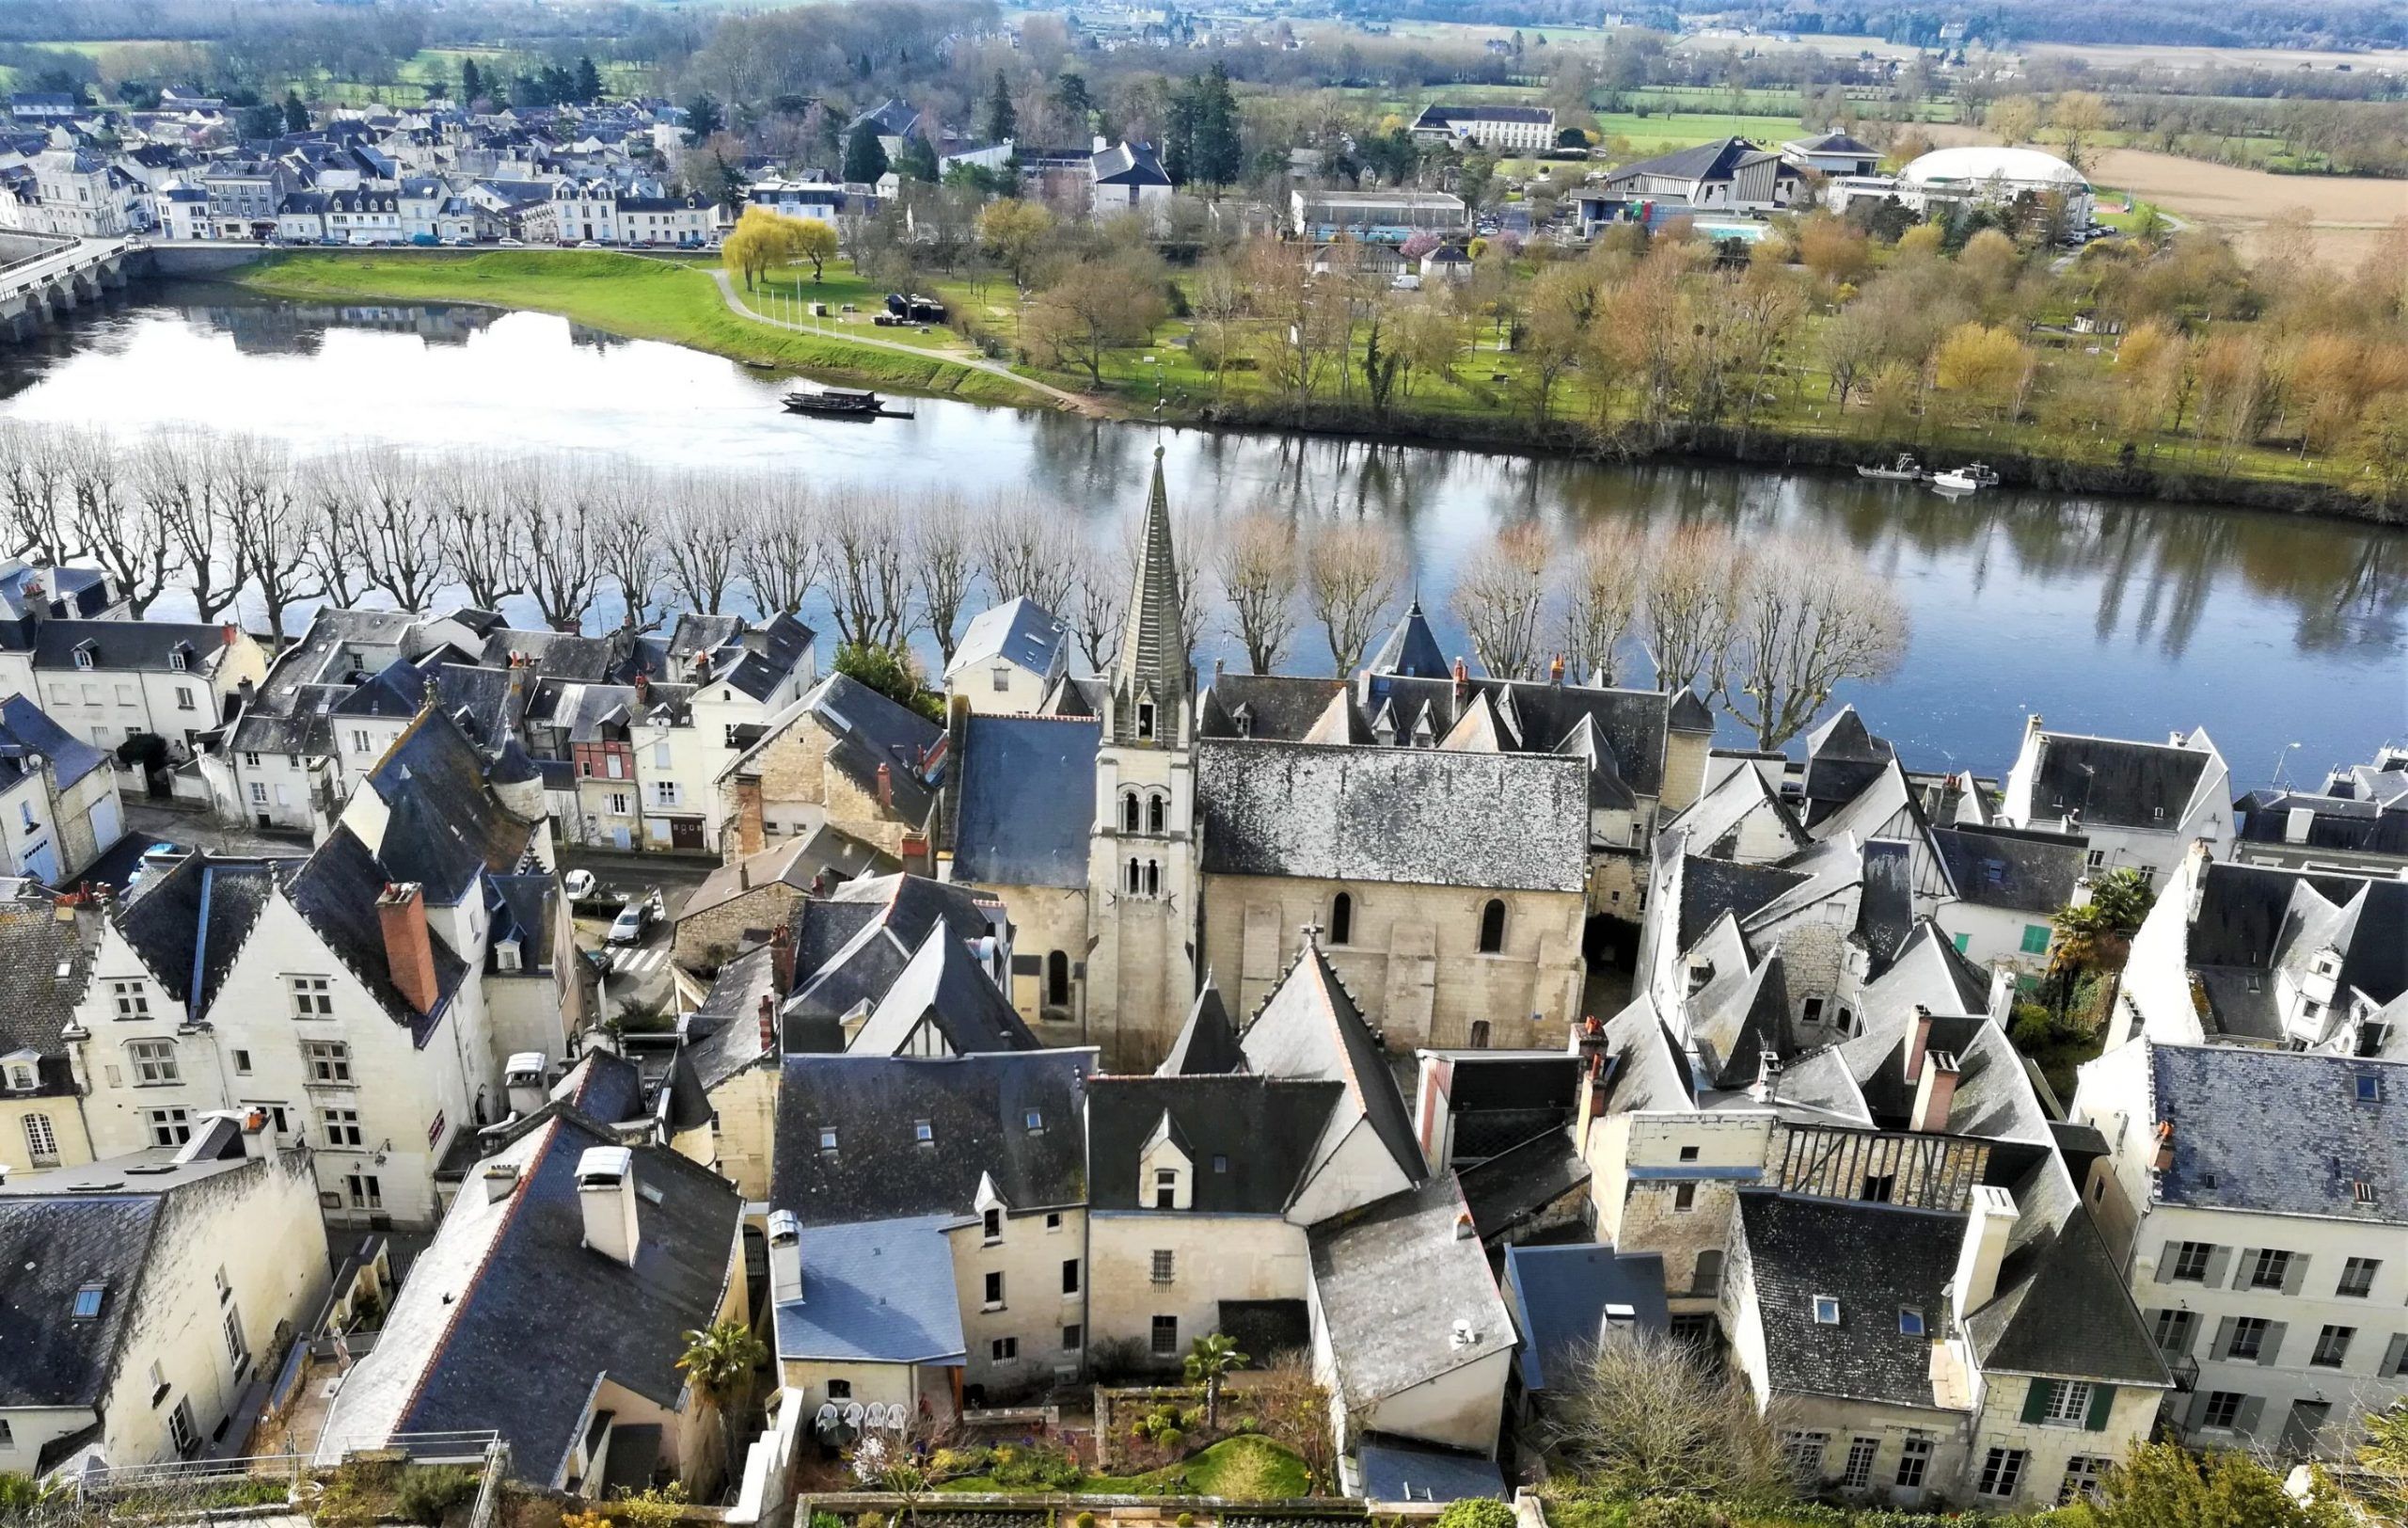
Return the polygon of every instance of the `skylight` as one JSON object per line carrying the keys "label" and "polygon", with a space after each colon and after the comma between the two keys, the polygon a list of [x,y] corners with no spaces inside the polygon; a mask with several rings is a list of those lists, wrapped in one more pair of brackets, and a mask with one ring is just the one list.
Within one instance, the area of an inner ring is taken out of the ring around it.
{"label": "skylight", "polygon": [[1925,1334],[1925,1327],[1923,1312],[1918,1308],[1902,1307],[1899,1312],[1899,1329],[1902,1335],[1920,1337]]}
{"label": "skylight", "polygon": [[2364,1103],[2375,1103],[2382,1099],[2381,1078],[2373,1073],[2361,1073],[2354,1075],[2354,1090],[2357,1101]]}
{"label": "skylight", "polygon": [[819,1135],[819,1150],[825,1154],[834,1154],[838,1148],[837,1132],[833,1127],[820,1129]]}
{"label": "skylight", "polygon": [[73,1319],[85,1320],[97,1318],[101,1313],[106,1287],[103,1282],[88,1282],[80,1287],[74,1297],[71,1312]]}
{"label": "skylight", "polygon": [[920,1120],[914,1122],[914,1138],[917,1143],[923,1145],[933,1145],[934,1136],[931,1121]]}
{"label": "skylight", "polygon": [[1041,1111],[1035,1109],[1028,1109],[1024,1115],[1025,1128],[1031,1133],[1040,1133],[1043,1128],[1043,1121]]}
{"label": "skylight", "polygon": [[1840,1303],[1835,1296],[1818,1295],[1813,1297],[1813,1309],[1814,1321],[1818,1324],[1836,1325],[1840,1320]]}

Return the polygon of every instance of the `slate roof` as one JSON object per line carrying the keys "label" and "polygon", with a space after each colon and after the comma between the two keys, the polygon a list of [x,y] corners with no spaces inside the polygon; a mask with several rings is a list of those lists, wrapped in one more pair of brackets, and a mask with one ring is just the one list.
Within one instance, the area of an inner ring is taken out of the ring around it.
{"label": "slate roof", "polygon": [[1670,1330],[1661,1253],[1620,1253],[1608,1244],[1555,1246],[1514,1245],[1504,1249],[1503,1277],[1521,1338],[1516,1362],[1523,1386],[1531,1393],[1545,1392],[1551,1382],[1566,1385],[1575,1382],[1581,1355],[1599,1342],[1608,1305],[1630,1305],[1636,1329],[1663,1333]]}
{"label": "slate roof", "polygon": [[762,1042],[758,1005],[764,996],[774,998],[775,976],[773,952],[766,942],[752,946],[721,965],[710,990],[692,1016],[687,1051],[692,1057],[698,1080],[705,1090],[713,1089],[762,1058],[768,1049]]}
{"label": "slate roof", "polygon": [[775,1306],[775,1348],[782,1359],[936,1364],[961,1363],[965,1351],[950,1243],[943,1229],[956,1216],[930,1214],[806,1228],[800,1234],[803,1297]]}
{"label": "slate roof", "polygon": [[611,1052],[596,1050],[582,1058],[550,1090],[548,1097],[574,1109],[586,1118],[603,1124],[616,1124],[643,1118],[645,1113],[642,1075],[633,1063]]}
{"label": "slate roof", "polygon": [[836,738],[825,756],[855,787],[875,794],[879,765],[887,765],[895,814],[910,821],[925,821],[934,798],[925,761],[944,736],[943,728],[842,674],[830,674],[770,724],[762,739],[722,772],[738,776],[757,768],[758,753],[789,731],[795,720],[807,713]]}
{"label": "slate roof", "polygon": [[71,1094],[75,1091],[65,1044],[59,1036],[89,983],[99,928],[98,918],[57,906],[49,897],[39,896],[0,902],[0,1056],[29,1049],[40,1054],[39,1080],[45,1094]]}
{"label": "slate roof", "polygon": [[1548,1129],[1459,1171],[1459,1183],[1479,1236],[1493,1244],[1588,1181],[1592,1174],[1566,1129]]}
{"label": "slate roof", "polygon": [[[786,1057],[778,1098],[770,1202],[810,1226],[907,1216],[968,1214],[982,1176],[990,1176],[1004,1202],[1019,1210],[1080,1203],[1087,1190],[1082,1091],[1096,1054],[1090,1049],[995,1053],[935,1059],[863,1057]],[[916,1122],[928,1121],[935,1139],[924,1147],[915,1137]],[[836,1152],[821,1151],[822,1130],[836,1131]],[[1040,1128],[1029,1130],[1025,1118],[1034,1109]]]}
{"label": "slate roof", "polygon": [[1373,1502],[1446,1502],[1469,1499],[1504,1501],[1508,1495],[1498,1464],[1492,1458],[1396,1440],[1371,1440],[1381,1435],[1368,1435],[1357,1450],[1362,1493]]}
{"label": "slate roof", "polygon": [[[1442,1174],[1380,1202],[1356,1214],[1321,1223],[1308,1235],[1314,1288],[1338,1372],[1338,1387],[1350,1407],[1366,1407],[1490,1355],[1510,1351],[1515,1338],[1479,1238],[1458,1234],[1458,1220],[1469,1214],[1454,1178]],[[1450,1338],[1457,1322],[1468,1323],[1471,1340],[1459,1348]]]}
{"label": "slate roof", "polygon": [[189,649],[189,672],[201,678],[214,669],[227,645],[222,625],[139,620],[51,620],[39,624],[30,643],[31,666],[36,670],[73,670],[75,650],[89,645],[95,670],[170,673],[170,655],[179,648]]}
{"label": "slate roof", "polygon": [[67,789],[107,762],[108,755],[62,729],[28,697],[15,693],[0,701],[0,790],[28,776],[30,756],[39,756],[46,761],[59,790]]}
{"label": "slate roof", "polygon": [[1611,173],[1604,184],[1611,188],[1641,175],[1705,182],[1729,180],[1740,166],[1766,152],[1749,140],[1735,136],[1694,146],[1630,164]]}
{"label": "slate roof", "polygon": [[[1964,1231],[1963,1214],[1925,1212],[1885,1204],[1801,1198],[1750,1191],[1740,1193],[1740,1234],[1761,1316],[1767,1379],[1773,1390],[1922,1407],[1937,1405],[1930,1373],[1932,1345],[1941,1332]],[[1815,1321],[1812,1301],[1820,1294],[1840,1301],[1840,1321],[1828,1325]],[[1912,1337],[1899,1330],[1902,1307],[1923,1312],[1925,1334]]]}
{"label": "slate roof", "polygon": [[990,936],[1006,918],[1001,905],[984,899],[974,887],[901,873],[847,883],[827,898],[806,899],[797,915],[794,1013],[812,1017],[841,1018],[865,1005],[874,1007],[894,984],[930,930],[941,923],[963,943]]}
{"label": "slate roof", "polygon": [[919,1052],[922,1027],[933,1027],[955,1054],[1038,1049],[1040,1044],[1019,1017],[1006,995],[958,938],[943,927],[931,927],[846,1049],[855,1055],[895,1055]]}
{"label": "slate roof", "polygon": [[954,866],[957,879],[990,885],[1085,888],[1088,878],[1089,839],[1095,812],[1095,764],[1101,728],[1093,719],[972,715],[968,720],[958,773],[960,793]]}
{"label": "slate roof", "polygon": [[279,879],[296,883],[307,866],[292,860],[218,859],[200,851],[182,857],[165,871],[146,877],[138,895],[114,909],[119,931],[167,993],[196,1016],[205,1016]]}
{"label": "slate roof", "polygon": [[1202,821],[1202,869],[1213,873],[1526,890],[1579,891],[1585,884],[1588,862],[1588,771],[1576,760],[1559,756],[1202,740],[1196,746],[1195,793]]}
{"label": "slate roof", "polygon": [[1246,1062],[1236,1029],[1219,992],[1209,977],[1164,1058],[1156,1070],[1156,1075],[1168,1076],[1227,1074],[1245,1071]]}
{"label": "slate roof", "polygon": [[1872,735],[1852,705],[1844,705],[1839,711],[1808,734],[1803,789],[1810,805],[1810,820],[1853,799],[1880,777],[1894,761],[1894,751],[1887,740]]}
{"label": "slate roof", "polygon": [[1234,1074],[1181,1076],[1096,1076],[1088,1082],[1089,1205],[1098,1212],[1150,1210],[1152,1189],[1140,1170],[1144,1154],[1167,1117],[1171,1137],[1194,1167],[1191,1213],[1275,1216],[1284,1213],[1307,1180],[1330,1117],[1347,1090],[1335,1080],[1279,1078]]}
{"label": "slate roof", "polygon": [[[2396,1224],[2408,1223],[2408,1067],[2400,1063],[2240,1046],[2150,1045],[2151,1114],[2173,1124],[2173,1166],[2156,1176],[2155,1198],[2172,1204]],[[2361,1103],[2356,1092],[2358,1077],[2376,1078],[2376,1101]],[[2372,1202],[2358,1202],[2357,1183],[2369,1185]]]}
{"label": "slate roof", "polygon": [[387,881],[418,883],[431,904],[451,905],[467,894],[481,875],[514,871],[528,852],[534,828],[503,806],[485,782],[486,756],[448,714],[428,710],[407,726],[360,785],[382,800],[388,815],[375,852]]}
{"label": "slate roof", "polygon": [[437,992],[435,1009],[422,1013],[414,1009],[393,982],[376,903],[384,885],[399,878],[389,875],[348,827],[339,826],[293,877],[287,892],[293,905],[327,947],[393,1017],[412,1026],[414,1042],[422,1045],[433,1031],[433,1025],[466,974],[466,965],[442,938],[429,936]]}
{"label": "slate roof", "polygon": [[1197,738],[1249,738],[1266,740],[1302,741],[1324,715],[1332,697],[1348,692],[1347,680],[1275,675],[1224,675],[1217,676],[1204,691],[1198,706]]}
{"label": "slate roof", "polygon": [[[676,1366],[689,1330],[711,1325],[731,1276],[742,1205],[732,1185],[662,1146],[632,1147],[639,1250],[632,1268],[584,1246],[577,1170],[586,1150],[621,1144],[607,1127],[557,1102],[537,1112],[493,1158],[520,1167],[516,1189],[494,1202],[475,1181],[455,1201],[395,1300],[374,1351],[346,1381],[325,1424],[325,1436],[353,1443],[395,1433],[495,1427],[512,1446],[519,1473],[548,1482],[578,1440],[589,1399],[602,1376],[667,1409],[676,1405],[685,1378]],[[541,1365],[523,1361],[530,1350],[547,1355]]]}
{"label": "slate roof", "polygon": [[983,611],[970,621],[944,672],[947,679],[973,667],[1001,659],[1040,676],[1050,675],[1068,644],[1068,633],[1060,619],[1032,599],[1022,596]]}
{"label": "slate roof", "polygon": [[1611,1112],[1687,1112],[1697,1108],[1692,1081],[1679,1044],[1672,1038],[1653,1000],[1642,992],[1606,1023],[1604,1057]]}
{"label": "slate roof", "polygon": [[1660,794],[1666,736],[1678,699],[1659,692],[1483,677],[1468,678],[1460,692],[1450,677],[1420,678],[1367,673],[1356,679],[1356,704],[1368,715],[1375,717],[1384,704],[1392,704],[1407,734],[1413,718],[1427,708],[1435,733],[1443,737],[1477,701],[1484,701],[1511,718],[1514,735],[1506,745],[1518,752],[1560,751],[1583,717],[1589,718],[1611,756],[1614,770],[1632,791],[1644,795]]}
{"label": "slate roof", "polygon": [[1170,185],[1170,180],[1160,165],[1150,146],[1122,141],[1094,154],[1090,163],[1093,179],[1096,184],[1135,185]]}
{"label": "slate roof", "polygon": [[[0,1265],[8,1271],[0,1287],[0,1407],[98,1407],[115,1372],[119,1346],[130,1326],[164,1201],[154,1192],[32,1196],[21,1190],[0,1195]],[[98,1318],[76,1322],[71,1313],[77,1292],[88,1282],[106,1285]]]}
{"label": "slate roof", "polygon": [[[2209,748],[2043,732],[2040,756],[2034,777],[2031,799],[2035,811],[2053,813],[2077,809],[2084,825],[2175,831],[2215,756]],[[2204,744],[2203,732],[2193,736]]]}
{"label": "slate roof", "polygon": [[1681,867],[1679,891],[1678,948],[1689,949],[1720,916],[1727,913],[1742,920],[1806,883],[1810,878],[1797,870],[1687,855]]}
{"label": "slate roof", "polygon": [[1999,827],[1933,827],[1928,834],[1961,899],[1973,904],[2045,916],[2067,905],[2085,870],[2087,839],[2082,836]]}
{"label": "slate roof", "polygon": [[1406,1106],[1381,1049],[1354,1002],[1318,945],[1307,945],[1242,1036],[1242,1049],[1250,1071],[1266,1076],[1335,1080],[1344,1084],[1351,1103],[1363,1114],[1410,1182],[1419,1182],[1427,1172]]}
{"label": "slate roof", "polygon": [[1966,1317],[1965,1329],[1983,1369],[2170,1388],[2172,1381],[2161,1353],[2132,1302],[2117,1264],[2084,1210],[2076,1206],[2060,1226],[2012,1248],[2001,1266],[1997,1297]]}
{"label": "slate roof", "polygon": [[686,898],[675,916],[688,919],[775,883],[804,891],[825,872],[832,883],[899,873],[900,864],[891,856],[823,821],[807,833],[789,837],[749,856],[716,867]]}
{"label": "slate roof", "polygon": [[1450,667],[1438,645],[1418,598],[1370,656],[1365,666],[1370,672],[1426,678],[1439,678],[1450,676]]}

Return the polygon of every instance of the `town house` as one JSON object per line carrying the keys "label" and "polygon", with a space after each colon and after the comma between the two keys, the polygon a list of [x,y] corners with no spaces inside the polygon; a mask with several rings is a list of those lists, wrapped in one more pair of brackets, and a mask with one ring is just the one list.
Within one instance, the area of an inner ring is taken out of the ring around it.
{"label": "town house", "polygon": [[216,729],[243,682],[264,676],[266,661],[259,645],[235,625],[76,619],[38,621],[23,647],[0,645],[0,692],[12,691],[36,699],[54,722],[111,756],[128,758],[125,769],[160,761],[118,754],[130,741],[155,737],[172,761],[191,756],[200,734]]}
{"label": "town house", "polygon": [[2133,868],[2153,884],[2170,873],[2193,843],[2205,838],[2220,858],[2229,850],[2234,831],[2231,782],[2226,763],[2203,729],[2173,734],[2162,744],[2051,731],[2036,712],[2028,716],[2017,759],[2006,776],[1997,819],[2008,826],[2078,834],[2086,839],[2086,865],[2093,874]]}

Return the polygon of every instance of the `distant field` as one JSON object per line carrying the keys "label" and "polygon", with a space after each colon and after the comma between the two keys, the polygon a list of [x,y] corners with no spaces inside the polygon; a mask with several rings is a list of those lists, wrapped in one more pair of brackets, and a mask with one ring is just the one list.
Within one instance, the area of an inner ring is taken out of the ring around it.
{"label": "distant field", "polygon": [[2010,50],[2031,56],[2071,56],[2101,68],[2133,68],[2144,64],[2171,69],[2250,68],[2330,70],[2346,63],[2355,72],[2408,70],[2408,50],[2376,50],[2357,53],[2259,48],[2226,49],[2196,46],[2100,45],[2034,42]]}

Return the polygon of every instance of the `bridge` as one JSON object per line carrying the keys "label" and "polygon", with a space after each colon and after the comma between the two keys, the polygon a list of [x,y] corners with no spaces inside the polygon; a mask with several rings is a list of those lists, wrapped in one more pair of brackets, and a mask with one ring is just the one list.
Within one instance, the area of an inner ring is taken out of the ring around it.
{"label": "bridge", "polygon": [[0,333],[14,342],[79,306],[99,301],[106,292],[123,288],[127,282],[126,265],[135,246],[126,239],[81,239],[71,236],[12,231],[0,232]]}

